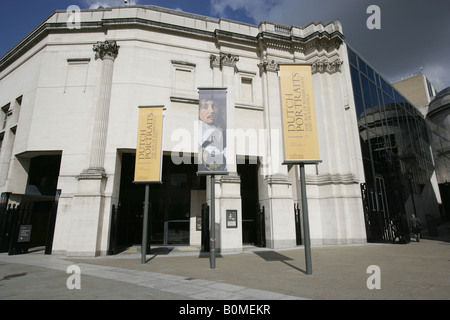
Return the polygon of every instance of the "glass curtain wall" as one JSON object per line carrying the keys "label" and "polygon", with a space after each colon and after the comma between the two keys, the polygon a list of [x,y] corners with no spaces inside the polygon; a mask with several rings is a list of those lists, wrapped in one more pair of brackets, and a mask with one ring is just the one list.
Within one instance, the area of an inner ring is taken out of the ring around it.
{"label": "glass curtain wall", "polygon": [[364,166],[366,183],[361,186],[365,210],[367,237],[369,242],[389,241],[393,240],[392,227],[393,223],[403,232],[405,239],[409,241],[409,235],[405,209],[405,201],[412,201],[414,207],[414,194],[420,194],[430,178],[434,169],[430,149],[425,120],[420,112],[385,80],[353,50],[348,48],[351,74]]}

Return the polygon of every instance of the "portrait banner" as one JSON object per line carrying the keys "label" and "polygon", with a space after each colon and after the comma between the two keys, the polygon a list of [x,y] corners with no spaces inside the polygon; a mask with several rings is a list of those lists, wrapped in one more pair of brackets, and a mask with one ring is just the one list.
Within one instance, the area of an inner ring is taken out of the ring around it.
{"label": "portrait banner", "polygon": [[284,163],[309,163],[320,162],[318,137],[313,88],[311,65],[307,64],[280,64],[281,103],[282,110],[283,134]]}
{"label": "portrait banner", "polygon": [[139,108],[139,113],[138,132],[136,153],[135,172],[134,183],[161,183],[162,161],[162,144],[163,122],[163,116],[164,106],[144,106]]}
{"label": "portrait banner", "polygon": [[227,93],[226,88],[199,88],[199,105],[198,158],[198,174],[212,175],[215,174],[227,174],[226,151],[226,132],[227,128],[226,105],[226,97]]}

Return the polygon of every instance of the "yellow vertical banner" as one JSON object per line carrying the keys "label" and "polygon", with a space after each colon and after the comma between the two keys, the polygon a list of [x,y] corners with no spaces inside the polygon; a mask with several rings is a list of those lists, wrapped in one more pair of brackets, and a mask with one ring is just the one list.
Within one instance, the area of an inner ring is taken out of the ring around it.
{"label": "yellow vertical banner", "polygon": [[319,148],[316,117],[314,99],[311,65],[307,64],[280,64],[280,71],[281,102],[282,111],[283,131],[284,163],[316,162],[320,162]]}
{"label": "yellow vertical banner", "polygon": [[161,183],[162,161],[162,144],[163,122],[163,114],[164,106],[144,106],[139,108],[139,112],[138,131],[136,152],[135,173],[134,183]]}

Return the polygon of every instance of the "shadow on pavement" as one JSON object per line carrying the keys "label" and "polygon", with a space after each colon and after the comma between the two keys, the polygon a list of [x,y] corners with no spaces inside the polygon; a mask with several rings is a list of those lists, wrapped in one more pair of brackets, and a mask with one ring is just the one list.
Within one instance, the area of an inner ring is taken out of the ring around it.
{"label": "shadow on pavement", "polygon": [[290,263],[286,262],[289,261],[293,261],[293,259],[274,251],[260,251],[262,252],[255,251],[254,253],[263,259],[268,262],[272,262],[277,261],[281,262],[294,269],[305,274],[306,274],[306,271],[295,266]]}

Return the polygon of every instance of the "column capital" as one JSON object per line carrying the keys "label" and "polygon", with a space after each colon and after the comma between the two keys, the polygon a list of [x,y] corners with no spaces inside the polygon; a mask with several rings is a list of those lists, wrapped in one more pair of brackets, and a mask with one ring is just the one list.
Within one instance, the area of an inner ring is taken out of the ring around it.
{"label": "column capital", "polygon": [[313,74],[318,73],[324,73],[326,72],[331,74],[336,72],[340,72],[342,67],[343,63],[344,62],[339,59],[335,60],[331,62],[329,60],[325,59],[320,60],[319,58],[312,63],[312,72]]}
{"label": "column capital", "polygon": [[212,54],[210,56],[210,61],[211,67],[212,69],[217,68],[221,68],[221,64],[220,57],[216,55]]}
{"label": "column capital", "polygon": [[222,68],[223,66],[236,67],[236,64],[239,60],[239,56],[230,54],[227,54],[221,53],[220,57],[221,63]]}
{"label": "column capital", "polygon": [[222,69],[225,66],[236,68],[236,64],[239,60],[239,56],[230,54],[220,53],[220,56],[219,56],[212,54],[210,55],[211,67],[212,68],[218,68]]}
{"label": "column capital", "polygon": [[115,60],[118,54],[119,48],[121,48],[117,45],[116,41],[106,41],[102,42],[97,42],[93,47],[93,51],[96,53],[95,56],[96,59],[100,59],[102,60],[106,58],[107,59]]}

